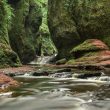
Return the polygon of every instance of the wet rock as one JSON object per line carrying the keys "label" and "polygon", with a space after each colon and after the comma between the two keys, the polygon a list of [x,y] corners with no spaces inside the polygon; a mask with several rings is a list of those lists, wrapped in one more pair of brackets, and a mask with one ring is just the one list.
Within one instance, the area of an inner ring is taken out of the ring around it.
{"label": "wet rock", "polygon": [[110,76],[110,68],[104,67],[103,69],[104,73],[108,76]]}
{"label": "wet rock", "polygon": [[54,60],[55,60],[57,54],[54,54],[50,56],[36,56],[36,57],[33,61],[28,64],[30,65],[40,65],[49,64],[55,62]]}
{"label": "wet rock", "polygon": [[8,76],[13,77],[19,75],[24,75],[26,73],[33,73],[34,72],[36,68],[35,68],[31,66],[25,66],[27,65],[20,67],[12,67],[0,69],[0,72],[3,73]]}
{"label": "wet rock", "polygon": [[8,76],[4,75],[4,73],[0,73],[0,91],[4,91],[11,87],[15,87],[19,86],[19,83]]}
{"label": "wet rock", "polygon": [[44,71],[40,72],[34,72],[30,75],[35,76],[47,76],[51,73]]}
{"label": "wet rock", "polygon": [[56,61],[56,63],[57,65],[64,64],[68,61],[64,58],[65,59],[63,59]]}
{"label": "wet rock", "polygon": [[72,70],[68,68],[64,68],[62,69],[58,69],[53,72],[71,72]]}
{"label": "wet rock", "polygon": [[80,74],[76,73],[78,74],[73,74],[73,77],[84,79],[91,77],[99,77],[104,74],[102,73],[104,72],[92,72],[90,73],[78,73]]}
{"label": "wet rock", "polygon": [[50,77],[59,78],[71,78],[72,77],[72,73],[70,72],[63,72],[59,73],[56,73],[52,75],[50,75]]}
{"label": "wet rock", "polygon": [[40,69],[36,71],[32,72],[31,73],[32,76],[58,76],[59,73],[59,77],[62,76],[64,76],[64,74],[66,78],[66,75],[69,75],[69,73],[72,74],[72,70],[69,68],[55,69],[57,68],[51,68],[49,69]]}

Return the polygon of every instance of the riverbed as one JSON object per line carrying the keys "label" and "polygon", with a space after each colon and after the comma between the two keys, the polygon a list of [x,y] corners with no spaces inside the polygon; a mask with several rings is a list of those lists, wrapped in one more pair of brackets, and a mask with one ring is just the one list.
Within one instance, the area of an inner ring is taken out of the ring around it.
{"label": "riverbed", "polygon": [[[63,70],[67,70],[66,71],[69,69],[59,68],[58,69],[54,68],[56,69],[51,69],[50,73],[52,73],[52,75],[39,75],[27,73],[26,74],[14,77],[17,81],[21,82],[22,84],[19,88],[13,89],[9,92],[0,95],[0,110],[94,110],[110,110],[110,104],[109,106],[110,100],[110,85],[109,81],[105,81],[95,80],[99,77],[94,77],[91,79],[83,78],[77,79],[72,76],[72,77],[69,75],[66,77],[63,76],[65,75]],[[51,72],[53,71],[57,71],[56,76]],[[45,67],[45,68],[43,71],[43,72],[49,69],[49,67]],[[60,72],[64,74],[59,76]],[[42,67],[40,67],[40,68],[42,71]],[[66,74],[70,73],[72,72],[68,72]]]}

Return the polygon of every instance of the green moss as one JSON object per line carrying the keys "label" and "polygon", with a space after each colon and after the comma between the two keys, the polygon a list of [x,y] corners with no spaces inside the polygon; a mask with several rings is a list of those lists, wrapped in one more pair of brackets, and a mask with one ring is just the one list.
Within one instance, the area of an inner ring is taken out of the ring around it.
{"label": "green moss", "polygon": [[13,51],[12,50],[9,43],[9,39],[8,32],[11,28],[12,18],[13,14],[12,9],[7,3],[6,0],[1,0],[0,3],[0,67],[4,67],[13,66],[20,65],[20,62],[18,57],[16,53]]}
{"label": "green moss", "polygon": [[85,41],[79,45],[73,48],[70,52],[70,53],[81,52],[89,52],[87,51],[91,52],[89,51],[95,51],[102,50],[91,43],[93,42],[90,42],[90,40],[87,40]]}
{"label": "green moss", "polygon": [[14,51],[18,53],[19,56],[21,61],[26,64],[27,63],[33,60],[36,56],[36,46],[37,33],[39,29],[40,24],[41,26],[42,18],[42,14],[40,6],[36,3],[36,0],[19,0],[17,3],[13,4],[10,5],[13,7],[13,8],[15,16],[13,18],[12,28],[10,32],[9,31],[10,39],[11,47],[12,47]]}
{"label": "green moss", "polygon": [[20,63],[19,58],[18,58],[16,53],[11,50],[5,49],[2,50],[4,51],[0,51],[0,62],[1,66],[0,67],[5,67],[10,66],[15,67],[16,66],[20,66]]}
{"label": "green moss", "polygon": [[105,42],[108,47],[110,48],[110,36],[105,36],[107,37],[104,36],[101,38],[103,42]]}
{"label": "green moss", "polygon": [[67,64],[73,64],[71,65],[80,64],[92,64],[97,62],[95,61],[99,53],[97,51],[95,52],[88,52],[84,54],[82,54],[79,58],[73,59],[68,60]]}
{"label": "green moss", "polygon": [[41,6],[42,10],[42,17],[43,15],[42,23],[40,27],[39,34],[40,32],[40,35],[38,39],[37,38],[37,42],[40,42],[37,44],[41,44],[42,45],[41,50],[41,55],[51,55],[55,53],[56,51],[56,49],[51,39],[50,34],[48,27],[47,20],[47,15],[48,3],[47,5],[48,1],[49,0],[36,0],[37,3]]}
{"label": "green moss", "polygon": [[[49,26],[52,37],[53,40],[58,50],[60,58],[61,57],[66,57],[66,55],[70,54],[69,51],[79,44],[87,39],[99,39],[103,41],[110,47],[110,27],[109,29],[110,23],[110,5],[109,0],[49,0],[49,7],[48,18]],[[89,45],[88,45],[81,48],[83,51],[83,48],[88,50],[88,46],[91,47],[91,50],[96,47]],[[78,48],[80,50],[80,46],[76,48],[75,50],[76,52]],[[65,50],[65,52],[63,48],[67,48]]]}
{"label": "green moss", "polygon": [[6,43],[9,43],[8,38],[8,27],[10,27],[10,21],[11,23],[10,19],[11,21],[11,9],[7,3],[6,4],[6,0],[1,0],[0,3],[0,11],[1,9],[0,14],[0,42],[8,44]]}
{"label": "green moss", "polygon": [[72,65],[75,64],[75,59],[70,59],[72,60],[69,60],[66,64]]}
{"label": "green moss", "polygon": [[69,52],[72,48],[73,47],[77,45],[80,39],[80,37],[78,33],[75,25],[76,25],[69,12],[69,8],[68,8],[70,4],[69,0],[49,0],[49,2],[48,7],[49,5],[48,12],[48,23],[52,38],[58,51],[58,56],[60,60],[61,57],[61,59],[66,57],[66,58],[70,56],[70,53]]}

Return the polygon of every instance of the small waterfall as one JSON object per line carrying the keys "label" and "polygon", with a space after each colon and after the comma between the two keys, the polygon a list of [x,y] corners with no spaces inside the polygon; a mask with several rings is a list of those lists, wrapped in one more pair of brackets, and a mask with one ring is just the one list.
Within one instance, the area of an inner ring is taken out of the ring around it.
{"label": "small waterfall", "polygon": [[49,63],[56,58],[57,54],[55,54],[51,56],[36,56],[36,59],[33,61],[28,64],[30,64],[34,65],[39,64],[41,65]]}

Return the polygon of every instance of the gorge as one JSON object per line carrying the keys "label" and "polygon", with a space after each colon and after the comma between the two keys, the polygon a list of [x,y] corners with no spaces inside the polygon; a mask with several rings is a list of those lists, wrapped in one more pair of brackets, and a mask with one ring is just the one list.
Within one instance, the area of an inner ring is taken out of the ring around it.
{"label": "gorge", "polygon": [[99,110],[106,110],[110,109],[109,103],[110,101],[109,89],[110,83],[110,17],[110,0],[0,0],[0,94],[0,102],[1,100],[0,109],[3,110],[16,110],[20,109],[33,110],[88,110],[94,109]]}

